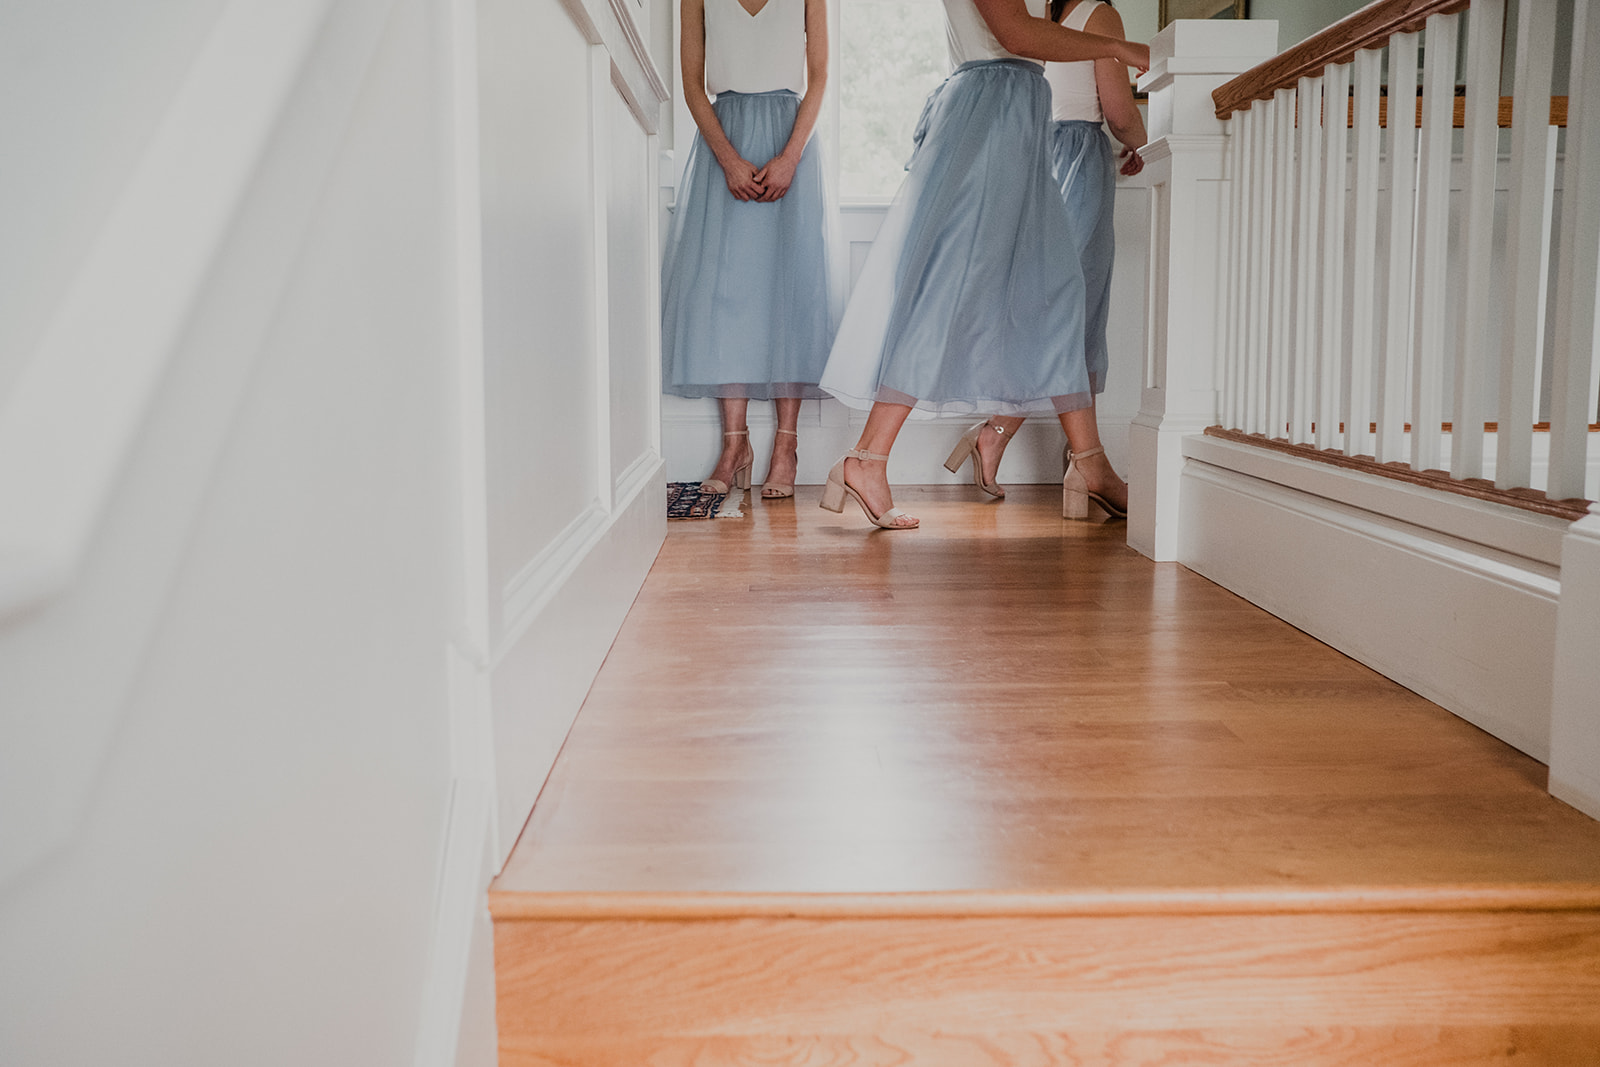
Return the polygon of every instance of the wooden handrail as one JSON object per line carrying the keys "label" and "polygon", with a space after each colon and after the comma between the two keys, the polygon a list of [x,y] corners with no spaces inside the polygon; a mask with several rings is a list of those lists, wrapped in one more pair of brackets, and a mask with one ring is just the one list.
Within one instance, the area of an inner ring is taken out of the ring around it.
{"label": "wooden handrail", "polygon": [[[1563,128],[1567,126],[1568,96],[1551,96],[1549,125]],[[1499,102],[1497,123],[1500,129],[1511,128],[1513,115],[1513,97],[1503,95]],[[1453,122],[1454,128],[1465,128],[1465,99],[1459,96],[1455,98]],[[1388,124],[1388,100],[1385,94],[1379,101],[1379,126],[1386,128]],[[1347,111],[1347,126],[1354,129],[1354,103],[1352,99]],[[1416,124],[1419,128],[1422,124],[1423,103],[1419,95],[1417,103]],[[1294,122],[1298,128],[1298,110]]]}
{"label": "wooden handrail", "polygon": [[1217,89],[1213,94],[1217,118],[1226,120],[1234,111],[1247,109],[1254,101],[1270,99],[1278,89],[1294,87],[1302,76],[1314,76],[1330,64],[1350,61],[1358,51],[1381,46],[1394,34],[1419,30],[1430,15],[1457,13],[1470,7],[1470,0],[1376,0],[1291,49],[1255,67]]}

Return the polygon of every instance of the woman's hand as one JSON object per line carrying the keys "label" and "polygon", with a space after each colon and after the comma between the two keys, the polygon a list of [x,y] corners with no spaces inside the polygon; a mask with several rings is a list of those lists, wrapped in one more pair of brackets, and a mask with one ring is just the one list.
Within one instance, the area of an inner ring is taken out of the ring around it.
{"label": "woman's hand", "polygon": [[757,198],[765,203],[781,199],[790,188],[798,165],[798,159],[792,159],[785,154],[780,154],[771,160],[755,174],[755,180],[764,186],[764,192]]}
{"label": "woman's hand", "polygon": [[1144,162],[1138,150],[1132,147],[1124,146],[1118,156],[1122,161],[1119,171],[1122,175],[1130,177],[1138,174],[1144,169]]}
{"label": "woman's hand", "polygon": [[727,186],[730,192],[737,200],[746,201],[761,199],[765,190],[754,165],[741,157],[734,155],[726,160],[719,159],[719,163],[723,169]]}

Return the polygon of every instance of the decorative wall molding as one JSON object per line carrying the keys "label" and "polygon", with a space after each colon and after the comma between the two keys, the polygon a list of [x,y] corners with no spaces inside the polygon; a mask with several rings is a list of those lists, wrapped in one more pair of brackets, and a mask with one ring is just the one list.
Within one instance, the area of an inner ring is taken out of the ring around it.
{"label": "decorative wall molding", "polygon": [[499,646],[491,652],[491,665],[498,664],[583,561],[585,557],[602,538],[609,524],[609,513],[596,503],[580,513],[506,584],[501,597],[502,630]]}
{"label": "decorative wall molding", "polygon": [[561,0],[577,27],[591,45],[603,45],[608,52],[619,91],[648,134],[657,134],[660,128],[660,105],[668,101],[670,95],[667,84],[648,49],[647,28],[638,26],[638,12],[625,0]]}
{"label": "decorative wall molding", "polygon": [[619,507],[626,507],[634,498],[654,485],[660,476],[663,465],[661,457],[658,452],[652,450],[641,454],[617,476],[614,492]]}
{"label": "decorative wall molding", "polygon": [[581,513],[507,583],[501,597],[502,629],[498,647],[491,652],[490,665],[498,664],[581,565],[590,552],[609,534],[616,515],[629,509],[637,497],[655,485],[662,469],[661,457],[652,452],[642,455],[629,466],[616,481],[614,508],[608,510],[596,504]]}

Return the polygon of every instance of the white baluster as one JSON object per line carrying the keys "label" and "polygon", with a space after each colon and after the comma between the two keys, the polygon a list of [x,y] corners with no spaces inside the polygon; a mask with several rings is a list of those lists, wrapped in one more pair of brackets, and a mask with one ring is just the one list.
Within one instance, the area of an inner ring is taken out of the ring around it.
{"label": "white baluster", "polygon": [[1317,348],[1320,342],[1319,304],[1322,262],[1320,246],[1321,172],[1321,121],[1323,78],[1319,76],[1300,78],[1298,89],[1298,183],[1295,325],[1291,387],[1292,391],[1290,441],[1303,444],[1312,440],[1313,405],[1315,401]]}
{"label": "white baluster", "polygon": [[1549,115],[1557,6],[1554,0],[1523,0],[1519,3],[1510,172],[1510,220],[1507,243],[1508,288],[1512,297],[1502,353],[1499,386],[1496,485],[1502,488],[1527,487],[1531,479],[1532,425],[1537,419],[1539,365],[1544,347],[1553,174],[1553,155]]}
{"label": "white baluster", "polygon": [[1244,411],[1244,382],[1248,328],[1248,242],[1250,191],[1249,186],[1250,112],[1234,112],[1229,122],[1230,219],[1228,242],[1228,342],[1224,350],[1225,365],[1223,407],[1223,426],[1236,429],[1242,427]]}
{"label": "white baluster", "polygon": [[1411,392],[1411,466],[1418,471],[1442,468],[1442,434],[1448,267],[1448,247],[1454,95],[1459,15],[1431,15],[1426,22],[1426,53],[1423,94],[1425,112],[1419,166],[1417,265],[1416,345]]}
{"label": "white baluster", "polygon": [[1600,14],[1585,3],[1575,5],[1563,203],[1563,231],[1561,238],[1551,408],[1551,442],[1547,496],[1557,499],[1587,495],[1588,424],[1595,418],[1596,398],[1600,391],[1600,359],[1596,358],[1596,298],[1600,275]]}
{"label": "white baluster", "polygon": [[1491,347],[1489,321],[1492,297],[1490,279],[1494,224],[1496,172],[1499,136],[1498,117],[1505,0],[1476,0],[1469,12],[1466,79],[1467,88],[1463,160],[1465,179],[1463,194],[1463,282],[1459,311],[1454,386],[1451,473],[1458,480],[1483,476],[1483,433],[1487,407],[1485,392],[1489,374]]}
{"label": "white baluster", "polygon": [[1389,190],[1390,219],[1385,343],[1380,351],[1377,408],[1378,434],[1376,457],[1380,462],[1406,461],[1403,436],[1412,341],[1413,252],[1415,239],[1417,58],[1419,33],[1398,33],[1390,40],[1387,120],[1389,135],[1385,168]]}
{"label": "white baluster", "polygon": [[1251,297],[1253,308],[1250,318],[1251,334],[1246,382],[1248,395],[1246,431],[1252,433],[1267,432],[1266,393],[1270,317],[1271,227],[1274,191],[1272,186],[1273,156],[1272,132],[1275,118],[1275,101],[1258,101],[1252,108],[1253,120],[1252,187],[1255,192],[1255,201],[1251,210],[1252,272]]}
{"label": "white baluster", "polygon": [[1293,297],[1294,267],[1293,254],[1296,158],[1293,134],[1295,95],[1293,89],[1276,90],[1273,136],[1275,150],[1272,268],[1272,328],[1269,352],[1268,395],[1268,438],[1286,437],[1289,405],[1289,372],[1293,339]]}
{"label": "white baluster", "polygon": [[1324,171],[1321,226],[1322,238],[1322,335],[1318,358],[1318,400],[1315,443],[1321,449],[1335,448],[1339,440],[1340,378],[1345,341],[1343,313],[1348,174],[1347,165],[1351,67],[1347,62],[1326,67],[1323,115],[1323,151]]}
{"label": "white baluster", "polygon": [[1353,63],[1356,88],[1354,106],[1355,173],[1355,213],[1352,250],[1351,335],[1349,345],[1348,402],[1345,409],[1346,434],[1345,451],[1348,455],[1372,455],[1375,451],[1371,427],[1375,420],[1374,385],[1377,330],[1377,276],[1373,268],[1377,261],[1377,215],[1380,174],[1381,133],[1379,115],[1382,49],[1370,49],[1357,52]]}

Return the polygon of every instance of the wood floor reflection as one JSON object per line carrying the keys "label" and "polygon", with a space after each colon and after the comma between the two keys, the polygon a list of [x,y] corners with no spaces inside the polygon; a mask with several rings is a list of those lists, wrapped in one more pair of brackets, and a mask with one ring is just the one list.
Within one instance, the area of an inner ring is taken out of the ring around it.
{"label": "wood floor reflection", "polygon": [[514,893],[817,893],[1395,889],[1564,883],[1600,886],[1600,825],[1546,795],[1543,766],[1176,564],[1153,565],[1124,545],[1124,528],[1063,522],[1055,489],[1028,486],[993,504],[966,488],[902,489],[896,502],[924,520],[918,532],[875,532],[850,508],[840,517],[817,508],[818,486],[786,502],[746,501],[744,519],[676,523],[599,676],[496,890]]}

